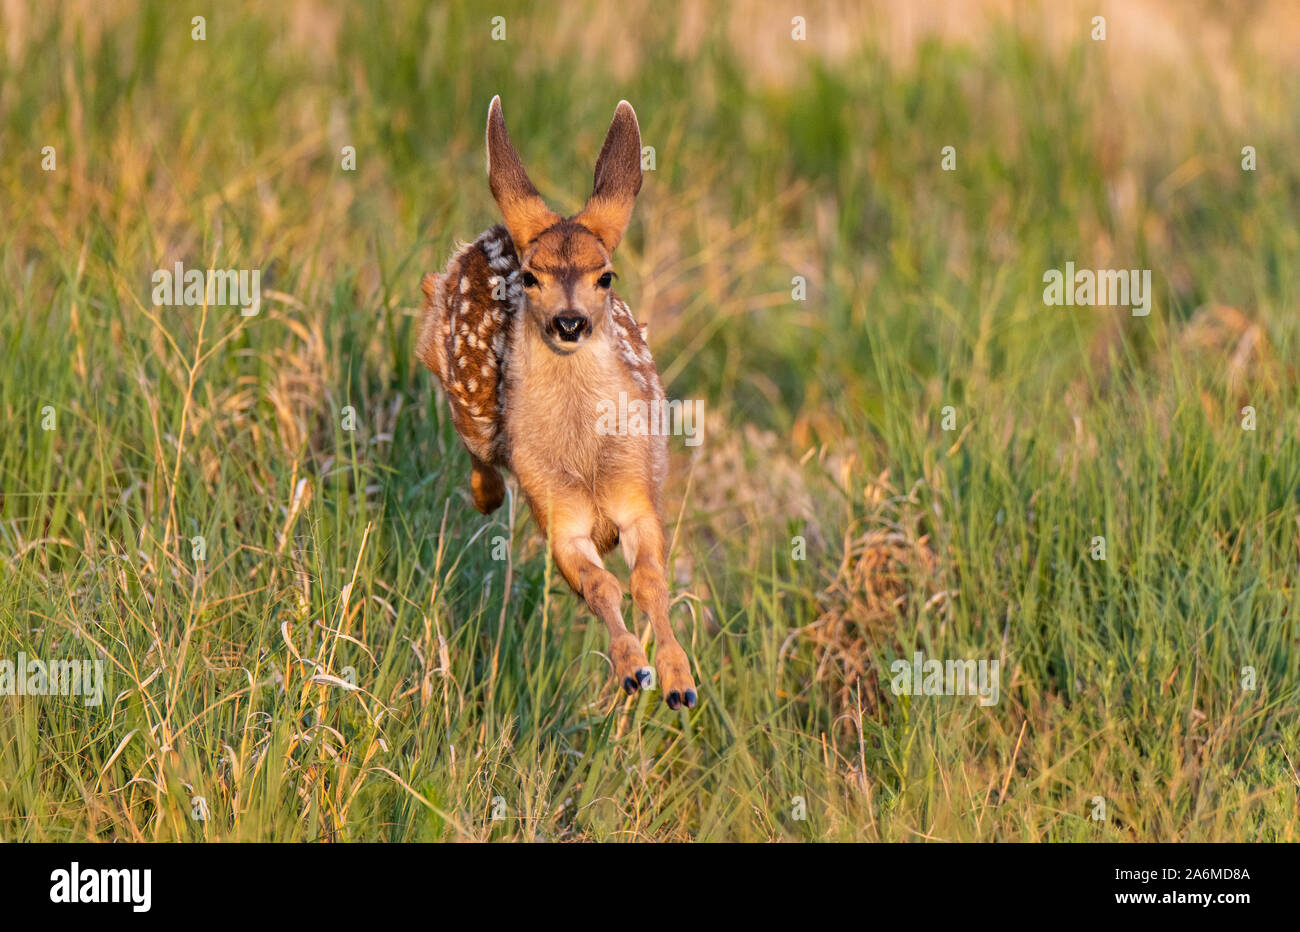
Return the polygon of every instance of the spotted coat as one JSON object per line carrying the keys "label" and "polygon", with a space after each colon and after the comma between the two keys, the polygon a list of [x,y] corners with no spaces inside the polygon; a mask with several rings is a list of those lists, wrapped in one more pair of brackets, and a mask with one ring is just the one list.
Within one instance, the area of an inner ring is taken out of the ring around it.
{"label": "spotted coat", "polygon": [[473,243],[459,247],[441,275],[425,275],[421,285],[425,296],[417,356],[439,378],[449,405],[454,426],[470,452],[485,463],[508,466],[503,425],[508,335],[523,298],[519,277],[519,266],[514,246],[504,226],[496,225],[479,236]]}

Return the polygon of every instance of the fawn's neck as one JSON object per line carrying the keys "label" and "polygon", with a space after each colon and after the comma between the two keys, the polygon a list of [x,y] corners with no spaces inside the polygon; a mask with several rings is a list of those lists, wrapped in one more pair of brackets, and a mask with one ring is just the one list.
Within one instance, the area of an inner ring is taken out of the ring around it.
{"label": "fawn's neck", "polygon": [[514,322],[507,375],[509,394],[505,408],[515,437],[543,432],[555,443],[571,443],[594,435],[600,401],[618,398],[620,390],[627,391],[626,378],[606,334],[600,329],[574,353],[558,354],[546,344],[534,324],[522,315]]}

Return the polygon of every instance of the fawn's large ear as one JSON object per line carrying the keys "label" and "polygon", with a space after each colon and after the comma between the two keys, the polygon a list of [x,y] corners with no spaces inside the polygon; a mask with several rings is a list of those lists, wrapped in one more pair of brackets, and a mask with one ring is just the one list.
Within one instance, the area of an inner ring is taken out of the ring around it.
{"label": "fawn's large ear", "polygon": [[610,252],[616,248],[626,228],[642,182],[641,159],[641,140],[637,118],[631,105],[623,99],[618,105],[596,165],[593,192],[582,212],[575,219],[593,232]]}
{"label": "fawn's large ear", "polygon": [[489,107],[486,133],[487,167],[491,189],[516,248],[519,252],[539,234],[562,219],[547,207],[528,177],[507,132],[499,96],[494,96]]}

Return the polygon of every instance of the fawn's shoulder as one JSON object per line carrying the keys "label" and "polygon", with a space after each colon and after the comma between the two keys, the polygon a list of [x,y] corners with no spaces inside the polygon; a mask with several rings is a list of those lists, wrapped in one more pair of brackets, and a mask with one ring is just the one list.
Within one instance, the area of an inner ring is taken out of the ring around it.
{"label": "fawn's shoulder", "polygon": [[646,325],[638,323],[628,306],[618,295],[612,294],[611,298],[612,318],[619,357],[625,369],[637,387],[648,400],[663,399],[664,393],[657,368],[647,342]]}

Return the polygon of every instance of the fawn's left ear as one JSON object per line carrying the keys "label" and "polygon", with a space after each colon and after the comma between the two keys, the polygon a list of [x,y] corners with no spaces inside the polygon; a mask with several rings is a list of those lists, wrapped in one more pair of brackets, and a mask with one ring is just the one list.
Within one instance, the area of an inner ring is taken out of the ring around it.
{"label": "fawn's left ear", "polygon": [[593,192],[582,212],[574,218],[594,233],[611,253],[621,241],[642,183],[641,158],[641,140],[637,118],[632,106],[625,100],[619,102],[596,165]]}

